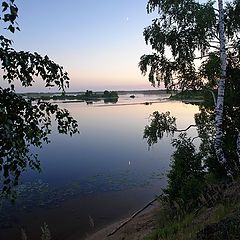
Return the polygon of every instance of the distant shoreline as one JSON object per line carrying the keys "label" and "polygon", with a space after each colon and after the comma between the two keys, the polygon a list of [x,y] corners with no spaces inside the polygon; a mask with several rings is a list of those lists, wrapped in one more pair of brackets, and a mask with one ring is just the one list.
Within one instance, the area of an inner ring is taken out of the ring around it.
{"label": "distant shoreline", "polygon": [[[164,103],[172,101],[173,100],[171,100],[167,98],[166,99],[162,99],[159,101],[148,101],[144,102],[128,103],[110,104],[106,104],[96,105],[93,107],[101,107],[116,106],[122,106],[137,105],[149,105],[157,103]],[[161,101],[164,100],[166,101]]]}
{"label": "distant shoreline", "polygon": [[[189,99],[175,100],[168,98],[164,98],[158,101],[148,101],[144,102],[126,103],[108,103],[94,104],[90,104],[90,106],[97,107],[114,107],[123,106],[140,105],[150,105],[158,103],[175,102],[177,101],[182,102],[187,104],[196,103],[202,103],[205,101],[203,100],[197,100],[195,99],[191,100]],[[67,101],[52,101],[52,103],[63,103],[61,104],[68,103],[84,103],[85,101],[78,100],[74,101],[75,100],[71,101],[65,100]]]}
{"label": "distant shoreline", "polygon": [[[134,93],[139,94],[146,94],[169,93],[166,89],[155,89],[151,90],[118,90],[120,91],[116,90],[116,91],[119,95],[134,94]],[[20,92],[16,94],[25,95],[46,95],[58,95],[62,93],[60,92]],[[71,91],[67,92],[66,90],[66,94],[83,94],[86,92],[82,91]],[[104,91],[104,90],[102,91],[93,91],[96,93],[103,93]]]}

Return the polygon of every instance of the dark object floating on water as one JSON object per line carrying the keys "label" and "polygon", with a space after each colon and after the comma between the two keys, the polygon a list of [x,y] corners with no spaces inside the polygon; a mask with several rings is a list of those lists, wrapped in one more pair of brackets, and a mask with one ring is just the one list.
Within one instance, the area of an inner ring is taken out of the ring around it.
{"label": "dark object floating on water", "polygon": [[130,98],[135,98],[135,95],[130,95]]}
{"label": "dark object floating on water", "polygon": [[143,104],[147,105],[151,105],[153,103],[151,102],[146,102]]}

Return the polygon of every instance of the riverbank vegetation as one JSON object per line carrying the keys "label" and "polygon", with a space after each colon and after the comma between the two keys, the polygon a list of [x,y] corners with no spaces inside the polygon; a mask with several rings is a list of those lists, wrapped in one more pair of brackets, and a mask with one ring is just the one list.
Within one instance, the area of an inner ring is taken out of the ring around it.
{"label": "riverbank vegetation", "polygon": [[[153,53],[141,57],[139,65],[141,72],[148,75],[150,83],[154,86],[164,82],[166,88],[172,90],[192,90],[175,95],[171,99],[188,99],[203,100],[208,91],[212,100],[199,105],[199,113],[194,116],[196,124],[188,127],[184,130],[177,129],[176,120],[169,112],[164,113],[154,112],[151,116],[151,123],[145,128],[144,136],[150,146],[159,141],[166,133],[174,138],[172,144],[175,148],[172,158],[171,168],[167,175],[169,182],[160,199],[164,206],[159,214],[159,224],[153,234],[146,239],[150,240],[165,239],[239,239],[240,209],[239,201],[240,149],[240,43],[239,39],[240,29],[240,1],[234,0],[224,5],[222,0],[218,0],[218,10],[212,0],[202,4],[194,0],[164,1],[148,0],[147,9],[149,13],[156,11],[160,16],[153,20],[152,24],[143,31],[146,43],[151,45]],[[69,77],[62,67],[50,60],[47,56],[43,57],[38,54],[14,50],[12,41],[0,35],[0,57],[3,73],[3,80],[9,83],[9,88],[0,87],[1,109],[1,135],[0,168],[1,178],[0,189],[0,196],[8,196],[12,193],[12,189],[16,186],[22,173],[28,167],[40,171],[40,163],[36,155],[31,152],[31,146],[42,147],[44,142],[49,143],[48,136],[51,132],[51,114],[57,119],[59,133],[74,134],[78,132],[78,124],[68,111],[43,100],[66,100],[97,101],[101,99],[113,102],[118,101],[118,93],[106,91],[102,93],[95,93],[88,90],[83,94],[67,95],[65,91],[69,84]],[[15,93],[14,81],[18,80],[25,88],[32,85],[36,76],[40,77],[45,81],[46,87],[57,86],[62,94],[50,96],[46,95],[35,98],[35,102]],[[13,33],[20,28],[15,24],[19,11],[14,1],[2,1],[1,21],[9,31]],[[192,138],[188,137],[187,130],[196,127],[198,135]],[[194,144],[195,139],[199,139],[199,149]],[[196,59],[200,60],[200,64],[196,64]]]}
{"label": "riverbank vegetation", "polygon": [[86,92],[84,93],[75,93],[77,94],[72,93],[66,94],[68,93],[60,94],[24,94],[24,96],[30,97],[30,95],[33,100],[43,100],[47,101],[51,100],[72,101],[76,100],[81,101],[98,101],[103,100],[106,102],[117,102],[119,97],[117,92],[115,91],[110,91],[106,90],[103,92],[94,92],[90,90],[86,90]]}
{"label": "riverbank vegetation", "polygon": [[214,184],[208,185],[205,189],[205,193],[201,197],[202,204],[197,208],[189,212],[183,212],[176,203],[174,208],[169,206],[168,204],[161,200],[162,207],[159,211],[156,217],[156,221],[157,223],[156,228],[150,235],[145,238],[145,240],[176,240],[174,239],[183,240],[202,240],[217,239],[221,240],[230,239],[239,239],[240,237],[239,229],[240,219],[240,194],[239,196],[240,185],[239,181],[226,185],[222,184]]}
{"label": "riverbank vegetation", "polygon": [[[154,54],[142,55],[139,66],[143,74],[148,74],[149,80],[154,87],[164,81],[166,87],[171,89],[180,88],[183,92],[172,97],[172,99],[189,99],[204,100],[207,93],[211,100],[199,105],[199,113],[194,116],[196,124],[190,126],[183,130],[177,129],[175,119],[169,112],[163,113],[155,112],[151,115],[150,124],[145,128],[144,135],[149,145],[155,144],[166,134],[176,138],[171,141],[175,149],[172,159],[171,169],[168,174],[168,184],[161,198],[165,206],[160,215],[160,225],[156,231],[149,239],[239,239],[239,233],[237,229],[239,225],[239,191],[240,159],[240,85],[239,81],[240,71],[239,51],[240,9],[240,2],[235,0],[224,5],[222,0],[218,0],[217,10],[212,0],[202,4],[196,1],[162,1],[148,0],[147,9],[149,13],[156,11],[159,15],[144,31],[145,40],[152,48]],[[197,129],[197,136],[193,138],[187,137],[187,130],[193,127]],[[200,144],[199,149],[193,145],[197,138]],[[226,193],[230,191],[232,196],[226,198]],[[205,214],[208,218],[202,219]],[[199,63],[195,64],[197,58]]]}
{"label": "riverbank vegetation", "polygon": [[[224,138],[224,147],[228,161],[227,168],[232,170],[234,178],[229,177],[225,169],[217,160],[213,147],[214,141],[214,107],[201,104],[199,113],[195,115],[196,126],[198,131],[198,138],[191,138],[187,136],[186,131],[180,131],[180,135],[176,129],[175,118],[170,116],[169,113],[160,115],[155,113],[150,125],[145,128],[145,136],[150,146],[158,141],[159,138],[163,137],[164,131],[176,137],[172,141],[175,151],[172,156],[171,168],[167,174],[168,180],[168,184],[160,199],[161,210],[157,217],[158,223],[154,232],[145,239],[149,240],[166,239],[239,239],[239,234],[238,227],[240,223],[240,207],[239,203],[240,197],[239,192],[240,188],[239,175],[237,171],[234,171],[238,165],[238,157],[236,154],[236,142],[232,138],[232,134],[239,123],[240,115],[239,111],[229,110],[229,102],[227,100],[224,118],[229,120],[224,122],[224,127],[226,131]],[[195,147],[194,142],[197,139],[201,140],[199,148]],[[233,103],[237,107],[239,103],[231,101],[231,107]],[[164,130],[159,128],[159,126],[165,126]],[[157,133],[154,129],[158,129]]]}

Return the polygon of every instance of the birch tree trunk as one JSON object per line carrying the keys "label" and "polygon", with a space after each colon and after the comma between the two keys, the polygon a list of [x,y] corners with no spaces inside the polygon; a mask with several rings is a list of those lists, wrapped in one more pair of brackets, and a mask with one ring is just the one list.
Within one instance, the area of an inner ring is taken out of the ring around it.
{"label": "birch tree trunk", "polygon": [[238,131],[236,132],[238,133],[236,145],[237,147],[236,151],[237,153],[239,163],[238,161],[239,164],[240,162],[240,132]]}
{"label": "birch tree trunk", "polygon": [[223,120],[224,98],[225,85],[226,75],[226,64],[227,66],[226,57],[225,39],[224,26],[224,15],[223,4],[223,0],[218,0],[219,16],[219,27],[220,49],[221,71],[221,77],[218,84],[218,93],[216,106],[215,111],[215,122],[216,132],[215,145],[214,145],[218,161],[224,166],[226,166],[226,160],[225,155],[223,149]]}

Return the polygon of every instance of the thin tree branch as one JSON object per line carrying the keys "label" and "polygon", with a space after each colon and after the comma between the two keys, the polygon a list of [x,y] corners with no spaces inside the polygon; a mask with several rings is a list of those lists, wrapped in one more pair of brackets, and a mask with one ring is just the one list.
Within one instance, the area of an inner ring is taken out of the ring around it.
{"label": "thin tree branch", "polygon": [[209,89],[205,90],[208,91],[211,93],[214,103],[214,106],[216,106],[216,99],[215,95],[213,91]]}
{"label": "thin tree branch", "polygon": [[220,40],[218,41],[216,41],[212,40],[214,41],[209,41],[209,43],[215,43],[220,44]]}
{"label": "thin tree branch", "polygon": [[216,38],[217,39],[219,40],[220,43],[220,38],[219,37],[215,32],[214,35]]}
{"label": "thin tree branch", "polygon": [[[200,127],[200,126],[192,124],[193,125],[189,125],[186,129],[180,129],[182,130],[176,129],[175,128],[174,132],[181,132],[188,131],[190,128],[195,127]],[[204,127],[208,126],[212,126],[212,124],[205,124]]]}
{"label": "thin tree branch", "polygon": [[194,140],[200,137],[198,136],[196,136],[192,138],[191,142],[192,144]]}
{"label": "thin tree branch", "polygon": [[211,56],[209,55],[203,55],[205,56],[195,57],[194,60],[205,58]]}
{"label": "thin tree branch", "polygon": [[231,49],[235,49],[237,47],[232,46],[228,46],[227,48],[226,46],[226,50]]}
{"label": "thin tree branch", "polygon": [[188,130],[193,127],[197,127],[197,125],[190,125],[185,129],[181,129],[183,130],[176,129],[175,132],[183,132]]}
{"label": "thin tree branch", "polygon": [[212,48],[214,48],[218,50],[219,52],[220,48],[219,47],[212,45],[209,44],[208,46]]}

